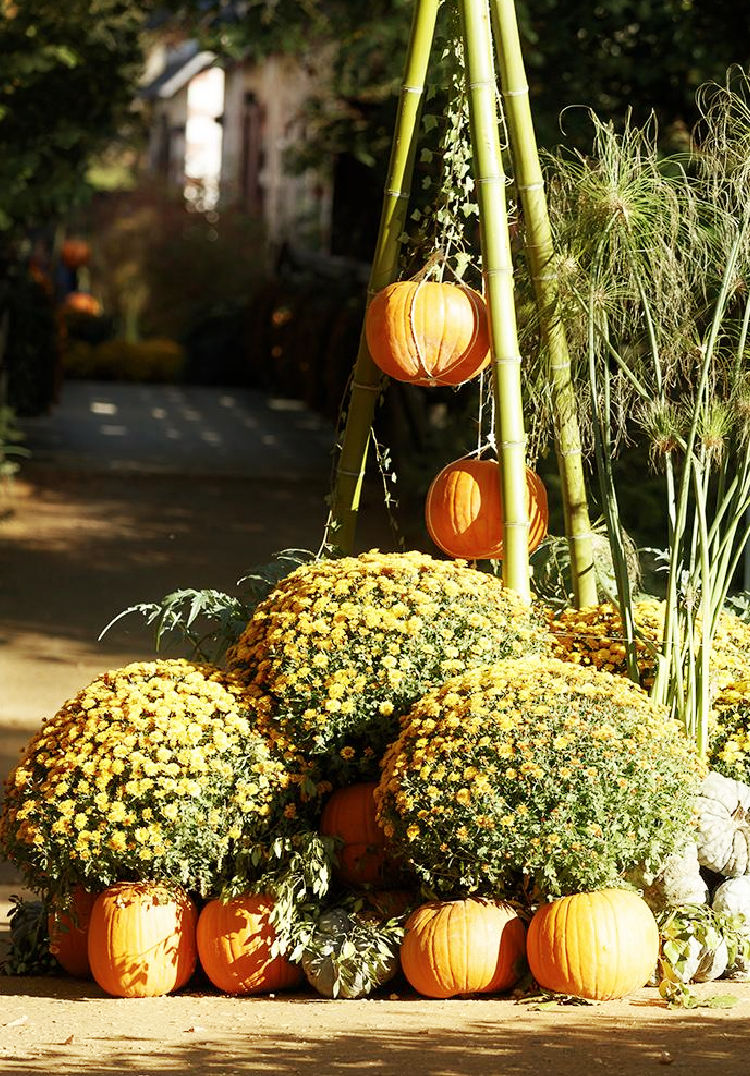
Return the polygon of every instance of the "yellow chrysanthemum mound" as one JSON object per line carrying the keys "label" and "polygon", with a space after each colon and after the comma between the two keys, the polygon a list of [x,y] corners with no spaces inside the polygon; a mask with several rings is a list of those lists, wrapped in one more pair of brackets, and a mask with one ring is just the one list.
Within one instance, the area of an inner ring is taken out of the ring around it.
{"label": "yellow chrysanthemum mound", "polygon": [[242,690],[230,675],[182,660],[136,663],[101,675],[72,699],[33,737],[22,759],[6,781],[0,840],[6,856],[18,865],[34,889],[65,892],[77,884],[97,889],[119,880],[169,879],[196,890],[209,891],[231,854],[266,832],[290,782],[288,771],[269,746],[251,726],[242,706]]}
{"label": "yellow chrysanthemum mound", "polygon": [[398,718],[427,690],[463,669],[548,646],[541,624],[498,579],[455,561],[440,561],[422,553],[386,554],[373,551],[356,557],[325,559],[305,564],[283,580],[258,609],[228,656],[229,667],[246,681],[250,699],[260,717],[283,741],[320,758],[327,774],[341,772],[376,775],[379,756],[396,731]]}
{"label": "yellow chrysanthemum mound", "polygon": [[[605,604],[579,610],[569,609],[550,614],[550,629],[554,639],[554,655],[565,661],[623,675],[627,673],[622,619],[616,606]],[[745,674],[750,648],[750,625],[728,610],[720,615],[713,643],[711,666],[712,690],[718,691],[733,680]],[[634,603],[634,616],[637,635],[636,642],[641,685],[647,689],[653,685],[657,656],[662,642],[665,602],[649,596]]]}
{"label": "yellow chrysanthemum mound", "polygon": [[376,798],[380,822],[388,838],[433,892],[451,897],[466,893],[489,896],[536,887],[543,894],[551,896],[606,886],[640,861],[658,865],[689,826],[700,765],[681,727],[652,705],[646,693],[626,679],[551,659],[531,656],[469,671],[420,699],[403,723],[399,738],[387,750]]}
{"label": "yellow chrysanthemum mound", "polygon": [[710,767],[729,778],[750,783],[750,679],[737,679],[724,687],[713,700],[709,738],[709,754],[708,759]]}

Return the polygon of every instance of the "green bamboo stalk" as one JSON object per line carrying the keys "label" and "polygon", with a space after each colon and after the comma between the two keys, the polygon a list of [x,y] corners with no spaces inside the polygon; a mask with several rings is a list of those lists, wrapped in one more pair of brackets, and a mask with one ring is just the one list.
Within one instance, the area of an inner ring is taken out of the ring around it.
{"label": "green bamboo stalk", "polygon": [[506,186],[499,136],[491,24],[488,0],[460,0],[465,53],[471,139],[478,196],[483,269],[489,314],[493,386],[499,432],[500,481],[504,508],[504,548],[503,577],[505,585],[530,602],[528,539],[529,524],[527,507],[524,422],[521,391],[520,359],[513,292],[513,275],[507,217]]}
{"label": "green bamboo stalk", "polygon": [[[404,231],[417,145],[418,130],[425,83],[440,0],[417,0],[412,23],[382,207],[379,229],[368,286],[368,305],[372,296],[397,278],[401,236]],[[333,543],[347,553],[353,552],[358,513],[376,403],[382,388],[383,376],[369,354],[363,324],[352,379],[345,426],[337,466],[331,502],[331,529]]]}
{"label": "green bamboo stalk", "polygon": [[555,448],[560,476],[566,537],[569,545],[574,599],[578,607],[596,604],[598,599],[593,559],[592,535],[583,467],[577,404],[564,325],[557,312],[557,281],[551,267],[554,249],[543,179],[530,105],[527,81],[516,16],[514,0],[489,0],[499,65],[505,113],[510,139],[517,189],[520,195],[525,222],[526,250],[539,313],[541,337],[549,356],[549,380],[555,427]]}

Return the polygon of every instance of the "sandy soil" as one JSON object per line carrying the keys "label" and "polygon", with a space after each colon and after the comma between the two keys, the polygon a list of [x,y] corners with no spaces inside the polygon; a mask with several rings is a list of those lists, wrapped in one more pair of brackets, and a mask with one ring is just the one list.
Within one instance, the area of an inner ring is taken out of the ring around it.
{"label": "sandy soil", "polygon": [[[415,997],[402,982],[395,995],[360,1001],[324,1001],[311,994],[259,999],[228,998],[202,987],[168,998],[123,1000],[106,997],[95,985],[65,978],[0,978],[0,1071],[5,1074],[65,1073],[158,1075],[164,1073],[227,1076],[244,1073],[363,1072],[444,1076],[549,1073],[561,1076],[610,1070],[629,1076],[668,1066],[683,1076],[747,1074],[747,1030],[750,1025],[750,984],[709,984],[698,989],[704,998],[730,993],[740,1000],[732,1009],[667,1010],[654,990],[644,989],[626,1001],[539,1009],[509,999],[429,1001]],[[310,484],[269,483],[238,478],[106,475],[30,466],[0,507],[6,513],[0,524],[0,765],[5,773],[40,719],[105,667],[151,654],[149,634],[136,620],[126,622],[100,644],[95,639],[104,622],[127,604],[156,597],[183,584],[228,587],[249,565],[263,561],[274,549],[317,543],[322,519],[321,493]],[[363,547],[387,542],[386,522],[374,516],[363,531]],[[21,889],[7,864],[0,869],[1,898]]]}

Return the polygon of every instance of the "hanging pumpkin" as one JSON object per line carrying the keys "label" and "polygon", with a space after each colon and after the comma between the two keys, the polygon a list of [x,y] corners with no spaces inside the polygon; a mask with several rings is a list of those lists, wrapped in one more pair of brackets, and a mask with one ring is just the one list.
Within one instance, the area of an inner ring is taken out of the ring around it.
{"label": "hanging pumpkin", "polygon": [[515,910],[508,904],[473,898],[462,900],[426,903],[416,909],[407,920],[405,937],[401,949],[401,964],[406,977],[415,990],[426,997],[445,998],[482,993],[497,993],[510,989],[520,977],[525,965],[525,927]]}
{"label": "hanging pumpkin", "polygon": [[69,238],[64,241],[62,245],[60,254],[63,264],[70,269],[77,269],[87,265],[90,259],[90,248],[88,243],[84,240],[76,238]]}
{"label": "hanging pumpkin", "polygon": [[[433,542],[449,556],[470,560],[503,558],[503,509],[497,461],[492,460],[462,459],[448,464],[434,479],[428,491],[426,502],[426,525]],[[534,552],[547,534],[549,516],[546,490],[539,476],[526,468],[527,510],[529,521],[529,552]]]}
{"label": "hanging pumpkin", "polygon": [[80,978],[89,978],[91,974],[88,953],[88,932],[91,912],[97,895],[78,885],[73,891],[70,906],[63,909],[53,908],[48,917],[49,946],[50,952],[68,974]]}
{"label": "hanging pumpkin", "polygon": [[337,853],[338,865],[336,871],[337,879],[347,885],[358,886],[362,885],[387,886],[393,878],[394,870],[388,859],[384,832],[377,823],[374,791],[377,787],[377,782],[363,782],[333,791],[322,813],[320,828],[323,835],[338,838],[342,843]]}
{"label": "hanging pumpkin", "polygon": [[647,904],[635,892],[619,889],[604,889],[565,897],[541,906],[532,919],[528,930],[527,951],[530,970],[541,987],[555,992],[595,1000],[620,998],[646,984],[654,971],[659,953],[659,931],[653,915]]}
{"label": "hanging pumpkin", "polygon": [[168,994],[186,984],[194,972],[197,957],[195,937],[197,913],[194,903],[180,890],[154,883],[118,883],[101,893],[93,905],[89,924],[88,955],[93,977],[107,993],[120,997],[142,997]]}
{"label": "hanging pumpkin", "polygon": [[201,911],[197,928],[197,945],[201,965],[214,986],[228,994],[245,995],[268,993],[294,987],[301,981],[302,971],[299,966],[291,963],[282,956],[272,956],[271,949],[276,935],[269,916],[274,904],[270,897],[259,895],[246,895],[226,901],[212,900]]}
{"label": "hanging pumpkin", "polygon": [[397,380],[423,386],[457,385],[475,376],[490,361],[487,310],[483,299],[476,291],[450,283],[408,280],[394,283],[377,293],[369,304],[365,321],[366,340],[372,359],[383,372]]}

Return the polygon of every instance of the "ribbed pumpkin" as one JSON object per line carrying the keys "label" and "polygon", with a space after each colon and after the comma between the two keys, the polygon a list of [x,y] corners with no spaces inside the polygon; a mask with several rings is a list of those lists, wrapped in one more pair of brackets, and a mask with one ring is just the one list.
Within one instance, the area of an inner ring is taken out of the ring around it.
{"label": "ribbed pumpkin", "polygon": [[368,307],[365,324],[368,347],[373,360],[383,372],[394,379],[422,386],[457,385],[475,376],[489,361],[489,335],[486,305],[478,292],[454,284],[429,281],[401,281],[390,285],[376,294]]}
{"label": "ribbed pumpkin", "polygon": [[194,903],[183,892],[154,883],[119,883],[98,894],[91,913],[88,936],[88,954],[92,976],[105,992],[120,997],[142,997],[168,994],[186,984],[195,970],[197,957],[195,936],[197,913]]}
{"label": "ribbed pumpkin", "polygon": [[427,997],[438,998],[501,992],[510,989],[519,978],[525,965],[525,926],[513,908],[508,904],[473,898],[462,900],[426,903],[416,909],[407,920],[405,937],[401,950],[401,965],[407,979],[417,992]]}
{"label": "ribbed pumpkin", "polygon": [[76,238],[69,238],[64,241],[62,245],[60,254],[63,264],[69,268],[76,269],[81,267],[87,265],[90,259],[90,248],[88,243],[84,240]]}
{"label": "ribbed pumpkin", "polygon": [[360,885],[387,886],[394,873],[387,860],[385,835],[377,823],[374,794],[378,782],[361,782],[333,792],[326,804],[322,814],[320,827],[322,835],[336,837],[344,843],[337,852],[338,864],[336,871],[337,878],[346,885]]}
{"label": "ribbed pumpkin", "polygon": [[604,889],[566,897],[542,906],[533,917],[528,930],[527,951],[530,970],[540,986],[555,992],[596,1000],[620,998],[647,983],[656,966],[659,949],[659,931],[653,915],[647,904],[634,892],[616,889]]}
{"label": "ribbed pumpkin", "polygon": [[48,919],[48,926],[50,942],[50,952],[68,974],[80,978],[90,978],[91,972],[88,955],[88,931],[90,918],[96,895],[80,887],[76,887],[73,892],[70,908],[63,911],[51,910]]}
{"label": "ribbed pumpkin", "polygon": [[213,984],[219,989],[229,994],[244,995],[267,993],[294,987],[302,980],[302,969],[280,956],[271,956],[271,947],[275,937],[275,932],[268,916],[273,907],[273,899],[260,895],[248,895],[225,901],[211,900],[202,910],[198,921],[197,934],[198,951],[202,967]]}
{"label": "ribbed pumpkin", "polygon": [[[434,479],[428,491],[426,502],[426,525],[431,538],[449,556],[465,559],[503,559],[503,509],[497,461],[492,460],[462,459],[448,464]],[[534,552],[547,534],[549,516],[546,490],[541,480],[531,469],[526,468],[527,508],[529,519],[529,552]]]}

